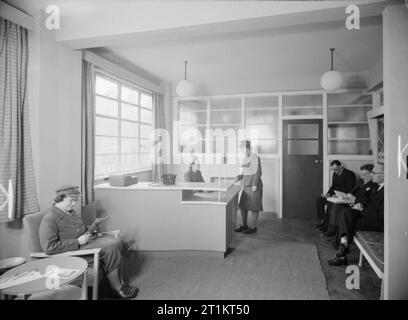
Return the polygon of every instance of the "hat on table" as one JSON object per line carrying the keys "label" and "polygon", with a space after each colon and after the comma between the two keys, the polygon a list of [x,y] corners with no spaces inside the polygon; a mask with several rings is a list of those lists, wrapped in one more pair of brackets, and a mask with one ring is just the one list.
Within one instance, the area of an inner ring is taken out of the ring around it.
{"label": "hat on table", "polygon": [[63,195],[68,196],[74,198],[74,197],[77,198],[80,194],[78,186],[72,185],[65,185],[55,190],[58,197]]}

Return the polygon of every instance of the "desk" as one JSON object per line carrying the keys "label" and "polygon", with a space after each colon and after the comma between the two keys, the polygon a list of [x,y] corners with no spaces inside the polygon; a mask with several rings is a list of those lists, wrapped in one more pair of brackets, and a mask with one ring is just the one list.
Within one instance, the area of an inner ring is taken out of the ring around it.
{"label": "desk", "polygon": [[120,229],[123,240],[130,244],[130,249],[158,253],[162,253],[166,256],[180,253],[201,256],[225,256],[233,236],[237,211],[238,196],[240,189],[240,185],[217,183],[200,183],[178,182],[174,185],[164,186],[153,186],[149,183],[143,182],[127,187],[113,187],[108,184],[95,186],[96,207],[99,214],[110,216],[104,224],[107,229]]}
{"label": "desk", "polygon": [[[15,274],[27,271],[37,271],[44,274],[49,266],[55,266],[61,268],[77,269],[79,271],[68,279],[59,278],[59,286],[62,287],[66,284],[71,283],[82,275],[84,279],[82,287],[82,297],[86,298],[87,291],[86,278],[86,273],[88,265],[87,261],[84,259],[76,257],[55,257],[53,258],[45,258],[43,259],[30,261],[25,264],[19,266],[9,270],[3,274],[0,278],[11,276]],[[47,287],[47,278],[44,277],[39,279],[0,290],[1,295],[25,296],[40,292],[49,290]]]}

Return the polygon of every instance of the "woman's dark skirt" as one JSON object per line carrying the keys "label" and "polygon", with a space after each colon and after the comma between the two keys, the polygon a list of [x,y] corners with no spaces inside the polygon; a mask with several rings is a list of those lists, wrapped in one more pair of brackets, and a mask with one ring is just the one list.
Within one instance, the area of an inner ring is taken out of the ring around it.
{"label": "woman's dark skirt", "polygon": [[262,199],[263,193],[263,189],[262,187],[258,187],[257,191],[252,191],[252,186],[244,186],[240,199],[239,206],[239,208],[243,210],[256,211],[263,211]]}

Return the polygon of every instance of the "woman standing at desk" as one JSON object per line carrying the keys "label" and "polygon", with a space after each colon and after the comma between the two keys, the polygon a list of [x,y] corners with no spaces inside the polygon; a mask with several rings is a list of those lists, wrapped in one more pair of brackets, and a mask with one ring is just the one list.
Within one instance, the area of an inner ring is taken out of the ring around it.
{"label": "woman standing at desk", "polygon": [[[262,172],[260,159],[258,155],[251,151],[251,145],[250,141],[245,141],[240,144],[241,149],[245,154],[240,175],[238,175],[237,180],[241,180],[242,191],[239,203],[242,219],[242,225],[234,231],[239,232],[243,232],[247,234],[255,233],[257,230],[257,224],[259,216],[259,211],[263,210],[262,200],[263,188],[263,184],[261,178]],[[253,227],[248,227],[247,221],[248,219],[248,211],[252,212]]]}

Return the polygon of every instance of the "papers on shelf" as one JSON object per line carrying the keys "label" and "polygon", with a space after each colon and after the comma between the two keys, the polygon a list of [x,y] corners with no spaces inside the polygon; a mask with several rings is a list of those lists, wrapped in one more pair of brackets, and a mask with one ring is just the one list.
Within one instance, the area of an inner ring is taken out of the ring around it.
{"label": "papers on shelf", "polygon": [[27,271],[23,272],[12,275],[5,277],[1,277],[0,280],[0,290],[3,289],[14,286],[22,284],[39,279],[42,277],[41,273],[37,271]]}
{"label": "papers on shelf", "polygon": [[7,276],[0,277],[0,290],[19,285],[40,279],[44,277],[49,278],[58,278],[66,280],[74,276],[80,270],[74,269],[61,268],[54,266],[50,266],[43,275],[38,271],[30,271],[30,270],[14,274]]}

